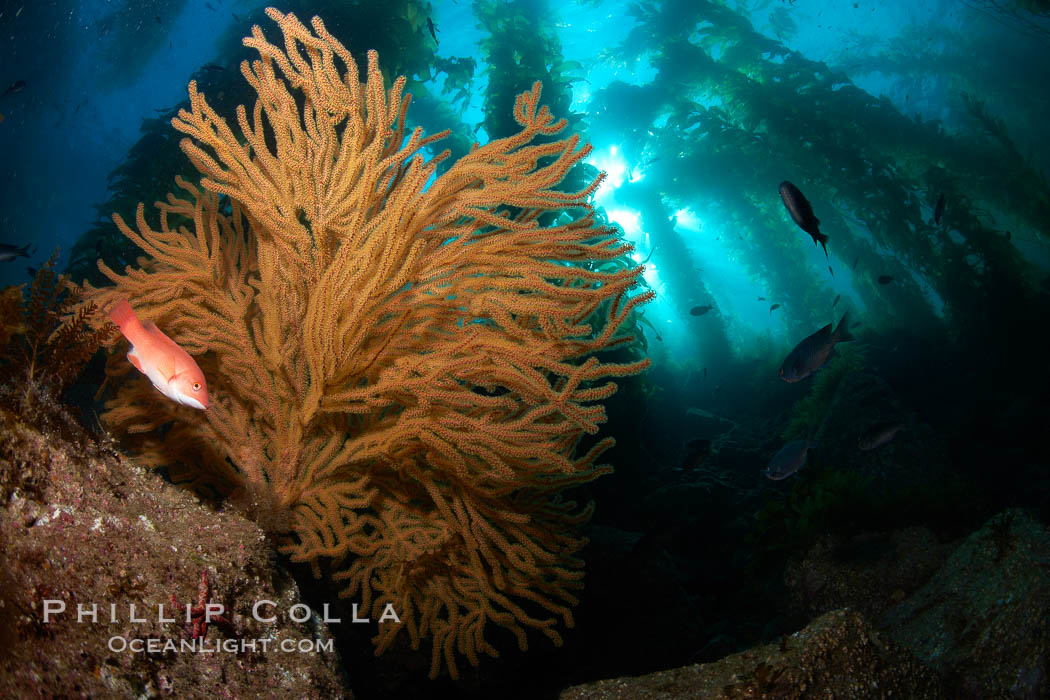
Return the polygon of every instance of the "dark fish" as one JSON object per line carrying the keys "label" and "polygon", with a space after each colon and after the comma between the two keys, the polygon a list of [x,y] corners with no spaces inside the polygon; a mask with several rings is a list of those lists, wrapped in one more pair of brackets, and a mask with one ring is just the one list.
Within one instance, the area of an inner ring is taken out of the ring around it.
{"label": "dark fish", "polygon": [[881,285],[885,285],[890,283],[894,281],[895,277],[888,275],[882,275],[877,278],[877,282]]}
{"label": "dark fish", "polygon": [[934,216],[935,225],[940,225],[945,208],[945,196],[943,192],[939,196],[936,206]]}
{"label": "dark fish", "polygon": [[235,13],[231,12],[232,17],[236,23],[241,23],[242,19]]}
{"label": "dark fish", "polygon": [[216,11],[216,8],[209,3],[210,2],[205,2],[204,4],[206,8],[212,11]]}
{"label": "dark fish", "polygon": [[843,316],[836,328],[829,324],[801,341],[791,352],[784,361],[779,371],[779,376],[788,383],[795,383],[807,377],[826,364],[835,345],[840,342],[848,342],[855,339],[849,334],[848,310]]}
{"label": "dark fish", "polygon": [[900,430],[904,427],[904,423],[900,421],[893,421],[874,425],[862,436],[858,440],[858,448],[863,451],[868,451],[876,449],[892,441]]}
{"label": "dark fish", "polygon": [[708,372],[708,370],[705,366],[703,369],[703,380],[707,381],[706,380]]}
{"label": "dark fish", "polygon": [[761,296],[760,296],[756,299],[759,301],[766,301],[766,298]]}
{"label": "dark fish", "polygon": [[1010,241],[1012,237],[1012,235],[1010,231],[1008,230],[1006,231],[1005,232],[1005,237],[1007,241]]}
{"label": "dark fish", "polygon": [[428,15],[427,20],[427,27],[433,38],[436,43],[438,42],[436,35],[436,30],[431,18]]}
{"label": "dark fish", "polygon": [[770,306],[770,314],[775,310],[781,307],[780,303],[776,303]]}
{"label": "dark fish", "polygon": [[29,257],[30,255],[29,250],[31,246],[28,244],[21,248],[19,248],[13,245],[4,243],[0,243],[0,262],[9,262],[14,260],[20,256]]}
{"label": "dark fish", "polygon": [[841,295],[842,294],[840,294],[835,297],[832,306],[833,309],[834,307],[840,299]]}
{"label": "dark fish", "polygon": [[706,314],[715,307],[708,305],[704,305],[702,306],[696,306],[691,309],[689,313],[693,316],[702,316]]}
{"label": "dark fish", "polygon": [[828,237],[819,231],[819,221],[815,216],[809,202],[797,187],[787,180],[780,184],[779,190],[783,202],[796,224],[813,238],[815,244],[819,243],[823,248],[827,258],[826,244]]}
{"label": "dark fish", "polygon": [[704,439],[694,439],[689,441],[685,444],[686,454],[680,466],[680,471],[685,472],[691,472],[701,467],[710,455],[712,444],[710,440]]}
{"label": "dark fish", "polygon": [[832,268],[829,264],[828,268],[829,272],[832,275],[830,276],[834,276],[834,273]]}
{"label": "dark fish", "polygon": [[35,278],[37,273],[37,269],[33,267],[27,267],[26,269],[28,274],[31,278]]}
{"label": "dark fish", "polygon": [[852,268],[850,269],[855,270],[856,267],[859,260],[859,256],[860,255],[856,256],[854,262],[853,260]]}
{"label": "dark fish", "polygon": [[856,328],[862,325],[862,322],[858,321],[856,321],[849,326],[850,329],[855,328]]}
{"label": "dark fish", "polygon": [[224,71],[224,67],[213,63],[208,63],[201,66],[201,71],[215,72]]}
{"label": "dark fish", "polygon": [[162,21],[159,15],[156,15],[155,18],[157,24],[162,24]]}
{"label": "dark fish", "polygon": [[26,82],[23,80],[18,80],[10,85],[0,96],[1,97],[5,97],[10,94],[15,94],[21,92],[26,86]]}
{"label": "dark fish", "polygon": [[790,441],[780,449],[771,459],[764,473],[769,479],[776,480],[784,479],[800,470],[805,464],[808,456],[808,452],[811,446],[808,439]]}

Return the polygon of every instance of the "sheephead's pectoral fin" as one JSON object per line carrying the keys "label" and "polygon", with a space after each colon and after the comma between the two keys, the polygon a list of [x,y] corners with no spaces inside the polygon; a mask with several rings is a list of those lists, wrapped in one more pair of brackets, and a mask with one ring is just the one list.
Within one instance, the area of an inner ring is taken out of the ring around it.
{"label": "sheephead's pectoral fin", "polygon": [[176,365],[174,355],[168,351],[163,351],[158,358],[157,370],[166,381],[170,382],[176,374]]}
{"label": "sheephead's pectoral fin", "polygon": [[131,363],[138,371],[143,372],[142,366],[138,356],[135,351],[134,346],[127,354],[127,358]]}

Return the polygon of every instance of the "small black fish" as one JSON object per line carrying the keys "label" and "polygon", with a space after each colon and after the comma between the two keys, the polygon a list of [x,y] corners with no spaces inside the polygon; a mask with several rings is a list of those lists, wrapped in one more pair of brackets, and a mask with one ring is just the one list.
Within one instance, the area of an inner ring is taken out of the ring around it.
{"label": "small black fish", "polygon": [[774,303],[770,308],[770,314],[775,310],[781,307],[782,306],[778,303]]}
{"label": "small black fish", "polygon": [[1012,237],[1012,235],[1010,231],[1005,231],[1005,237],[1007,241],[1010,241]]}
{"label": "small black fish", "polygon": [[438,42],[436,35],[436,30],[435,26],[432,21],[432,20],[428,15],[427,20],[427,27],[433,38],[436,43]]}
{"label": "small black fish", "polygon": [[833,309],[834,307],[840,299],[841,295],[842,294],[840,294],[835,297],[832,306]]}
{"label": "small black fish", "polygon": [[834,276],[834,273],[832,268],[829,264],[828,268],[829,272],[832,275],[830,276]]}
{"label": "small black fish", "polygon": [[27,267],[26,269],[28,274],[31,278],[35,278],[37,273],[37,269],[33,267]]}
{"label": "small black fish", "polygon": [[218,72],[226,70],[222,66],[212,63],[208,63],[203,65],[202,65],[200,70],[204,71],[213,72]]}
{"label": "small black fish", "polygon": [[828,254],[826,244],[828,237],[819,231],[819,220],[815,216],[810,203],[796,186],[787,180],[780,184],[779,192],[784,204],[795,223],[812,237],[815,244],[819,243],[823,248],[827,258]]}
{"label": "small black fish", "polygon": [[881,285],[885,285],[890,283],[894,281],[894,277],[890,275],[882,275],[877,278],[877,282]]}
{"label": "small black fish", "polygon": [[19,248],[13,245],[4,243],[0,243],[0,262],[7,262],[12,261],[21,256],[29,257],[31,244],[28,244],[21,248]]}
{"label": "small black fish", "polygon": [[807,439],[789,441],[770,459],[767,469],[762,472],[771,480],[782,480],[797,472],[805,465],[809,451],[813,446]]}
{"label": "small black fish", "polygon": [[21,92],[26,86],[26,82],[23,80],[18,80],[10,85],[0,96],[1,97],[5,97],[10,94],[15,94]]}
{"label": "small black fish", "polygon": [[939,196],[936,206],[934,216],[935,225],[940,225],[941,221],[945,208],[945,196],[943,192]]}
{"label": "small black fish", "polygon": [[856,267],[859,260],[859,256],[860,255],[856,256],[854,262],[853,260],[852,268],[850,269],[855,270]]}
{"label": "small black fish", "polygon": [[236,23],[241,23],[242,19],[235,13],[231,12],[232,17]]}
{"label": "small black fish", "polygon": [[867,432],[858,439],[858,448],[863,451],[869,451],[874,450],[892,441],[896,435],[904,426],[903,421],[895,421],[881,423],[871,426]]}
{"label": "small black fish", "polygon": [[159,15],[155,15],[155,19],[157,24],[162,24],[162,21]]}
{"label": "small black fish", "polygon": [[760,296],[756,299],[759,301],[766,301],[766,298],[761,296]]}
{"label": "small black fish", "polygon": [[811,375],[827,363],[836,344],[842,342],[849,342],[855,339],[848,333],[848,310],[843,316],[836,328],[830,323],[798,343],[784,361],[779,371],[779,375],[785,382],[795,383]]}
{"label": "small black fish", "polygon": [[209,3],[210,2],[205,2],[205,7],[213,12],[217,9]]}
{"label": "small black fish", "polygon": [[690,309],[690,314],[693,316],[702,316],[706,314],[715,307],[708,305],[704,305],[702,306],[696,306]]}

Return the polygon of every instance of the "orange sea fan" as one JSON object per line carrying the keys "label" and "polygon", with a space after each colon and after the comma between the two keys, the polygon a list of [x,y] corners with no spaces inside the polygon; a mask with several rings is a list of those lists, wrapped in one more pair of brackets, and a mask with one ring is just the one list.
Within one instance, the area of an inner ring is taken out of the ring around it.
{"label": "orange sea fan", "polygon": [[[448,152],[426,161],[419,150],[442,137],[417,130],[404,140],[405,78],[385,88],[375,52],[369,52],[364,84],[349,52],[314,17],[311,31],[294,16],[268,10],[284,35],[284,48],[270,43],[257,25],[244,43],[261,54],[241,71],[259,95],[253,109],[237,108],[238,136],[190,83],[190,107],[172,123],[187,136],[181,147],[202,174],[199,184],[176,180],[183,193],[160,204],[160,230],[150,227],[140,204],[134,229],[115,215],[117,226],[151,258],[147,266],[121,274],[99,265],[114,286],[87,291],[104,308],[122,296],[196,357],[208,378],[212,406],[204,413],[159,400],[147,381],[123,381],[105,416],[115,430],[128,432],[141,458],[197,485],[211,484],[291,528],[277,535],[280,547],[298,562],[334,561],[337,579],[374,619],[390,604],[402,622],[379,625],[378,652],[406,636],[413,647],[431,644],[431,675],[497,651],[484,636],[489,622],[511,630],[524,650],[529,627],[560,643],[558,621],[571,626],[575,591],[582,586],[581,539],[573,531],[591,512],[561,499],[561,492],[609,471],[596,463],[611,438],[577,455],[579,438],[596,432],[606,417],[601,402],[617,390],[612,379],[643,371],[648,361],[600,362],[594,354],[632,341],[619,326],[650,294],[631,294],[642,270],[591,271],[585,263],[621,257],[631,249],[611,229],[596,224],[589,199],[601,178],[577,193],[556,190],[568,171],[590,152],[576,137],[536,144],[565,128],[540,103],[540,83],[518,97],[513,111],[521,132],[475,148],[435,179],[435,168]],[[541,226],[541,213],[573,210],[570,222]]]}

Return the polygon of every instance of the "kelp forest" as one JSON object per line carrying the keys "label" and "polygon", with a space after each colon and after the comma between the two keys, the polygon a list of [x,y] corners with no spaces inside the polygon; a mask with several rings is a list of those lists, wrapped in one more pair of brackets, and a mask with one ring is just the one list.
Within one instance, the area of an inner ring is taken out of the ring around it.
{"label": "kelp forest", "polygon": [[[895,656],[902,692],[927,687],[929,697],[1038,696],[1047,689],[1046,615],[971,607],[929,618],[940,589],[991,590],[951,563],[965,551],[1012,581],[1038,569],[1042,587],[1022,607],[1045,611],[1050,508],[1050,365],[1046,361],[1050,312],[1050,2],[979,0],[926,4],[789,0],[318,0],[314,1],[117,2],[83,14],[103,56],[90,90],[117,95],[152,77],[191,19],[216,37],[188,74],[166,75],[188,97],[121,118],[134,121],[135,138],[108,152],[105,194],[62,241],[29,232],[42,223],[12,203],[0,229],[8,243],[2,300],[4,401],[40,412],[52,402],[215,512],[238,512],[257,522],[312,609],[337,599],[410,607],[395,630],[331,624],[344,684],[361,697],[592,697],[579,684],[737,658],[743,669],[710,685],[725,697],[776,697],[805,681],[847,695],[845,680],[791,656],[789,641],[803,628],[856,661],[852,615],[914,656],[926,676]],[[205,414],[161,398],[106,313],[122,297],[196,359],[214,402]],[[33,82],[5,82],[0,132]],[[101,113],[89,99],[60,113],[69,124]],[[59,10],[37,7],[32,16],[70,33]],[[957,620],[984,620],[993,631],[951,633]],[[992,647],[998,655],[979,671],[959,670]],[[922,645],[935,634],[948,635],[944,657]],[[756,648],[783,658],[754,666]]]}

